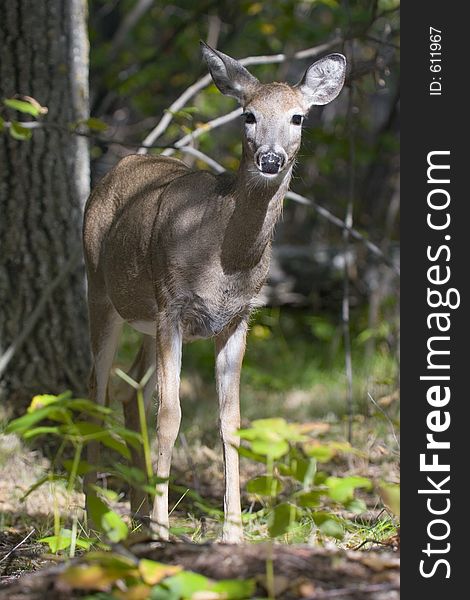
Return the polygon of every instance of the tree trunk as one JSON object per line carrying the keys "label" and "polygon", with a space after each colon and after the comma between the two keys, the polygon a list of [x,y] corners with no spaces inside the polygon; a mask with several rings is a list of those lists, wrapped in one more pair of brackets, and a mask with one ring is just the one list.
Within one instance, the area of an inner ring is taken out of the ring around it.
{"label": "tree trunk", "polygon": [[[32,139],[25,141],[14,140],[5,129],[0,138],[0,398],[13,406],[16,412],[28,403],[32,395],[46,392],[55,393],[68,389],[81,393],[86,389],[89,359],[84,273],[81,249],[81,226],[83,209],[89,190],[89,153],[87,140],[70,134],[67,129],[71,124],[88,117],[88,39],[86,26],[87,0],[12,0],[0,3],[0,100],[18,95],[31,96],[48,109],[44,128],[34,129]],[[1,112],[4,119],[28,120],[27,116],[2,107]]]}

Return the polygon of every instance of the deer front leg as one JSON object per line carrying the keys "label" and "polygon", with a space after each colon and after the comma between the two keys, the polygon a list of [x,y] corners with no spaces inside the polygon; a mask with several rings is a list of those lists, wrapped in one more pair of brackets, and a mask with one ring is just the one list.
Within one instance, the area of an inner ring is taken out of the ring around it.
{"label": "deer front leg", "polygon": [[[179,395],[182,343],[182,338],[179,326],[169,319],[162,316],[157,323],[156,345],[157,349],[157,389],[158,399],[157,422],[157,439],[158,451],[156,473],[157,477],[168,480],[170,472],[172,453],[179,429],[181,418]],[[168,500],[168,481],[156,485],[157,494],[155,498],[152,515],[153,529],[161,539],[168,539],[169,535]]]}
{"label": "deer front leg", "polygon": [[247,327],[247,323],[244,319],[234,327],[228,329],[217,336],[215,343],[216,353],[216,379],[219,402],[220,424],[220,434],[223,446],[225,487],[224,502],[224,521],[222,541],[233,543],[243,541],[243,532],[241,520],[241,509],[239,479],[239,458],[238,454],[239,438],[234,434],[240,425],[239,387],[241,367],[245,349]]}

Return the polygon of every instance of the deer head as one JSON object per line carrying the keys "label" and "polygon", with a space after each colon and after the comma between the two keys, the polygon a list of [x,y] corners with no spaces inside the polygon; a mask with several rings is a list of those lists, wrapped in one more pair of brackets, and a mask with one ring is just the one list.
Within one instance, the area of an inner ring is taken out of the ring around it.
{"label": "deer head", "polygon": [[337,97],[343,87],[346,69],[346,58],[340,53],[331,54],[313,63],[306,71],[300,82],[294,86],[283,83],[263,84],[235,59],[201,42],[203,56],[216,86],[224,94],[236,98],[244,110],[244,119],[243,156],[247,169],[253,176],[268,179],[282,177],[291,170],[300,145],[302,124],[310,108],[315,105],[325,105]]}

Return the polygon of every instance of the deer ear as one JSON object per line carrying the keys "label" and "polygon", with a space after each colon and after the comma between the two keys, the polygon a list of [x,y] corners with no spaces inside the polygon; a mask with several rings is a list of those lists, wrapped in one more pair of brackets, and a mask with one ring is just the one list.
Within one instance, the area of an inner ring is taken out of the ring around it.
{"label": "deer ear", "polygon": [[344,84],[346,69],[346,59],[342,54],[336,53],[327,56],[317,61],[310,66],[305,73],[301,81],[297,86],[310,106],[315,105],[324,105],[330,102],[336,98],[340,92]]}
{"label": "deer ear", "polygon": [[219,51],[213,49],[202,41],[200,41],[203,57],[206,62],[213,80],[218,89],[225,95],[228,95],[236,98],[242,105],[246,98],[255,87],[259,85],[259,80],[252,75],[237,61]]}

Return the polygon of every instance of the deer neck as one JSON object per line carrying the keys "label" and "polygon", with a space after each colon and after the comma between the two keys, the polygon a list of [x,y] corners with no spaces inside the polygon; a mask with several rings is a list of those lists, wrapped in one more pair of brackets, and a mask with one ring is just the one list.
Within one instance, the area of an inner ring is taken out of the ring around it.
{"label": "deer neck", "polygon": [[291,167],[283,174],[271,179],[264,178],[260,173],[256,172],[253,162],[244,155],[232,191],[235,201],[234,209],[227,226],[222,249],[222,261],[225,272],[236,272],[252,269],[257,266],[269,250],[270,245],[274,232],[274,228],[282,212],[282,205],[285,194],[288,189],[291,177]]}

